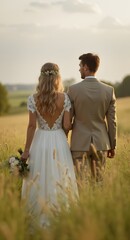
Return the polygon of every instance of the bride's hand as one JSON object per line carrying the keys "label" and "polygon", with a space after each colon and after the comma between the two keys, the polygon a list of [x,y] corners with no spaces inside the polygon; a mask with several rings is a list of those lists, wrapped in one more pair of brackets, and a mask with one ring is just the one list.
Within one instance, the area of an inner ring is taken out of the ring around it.
{"label": "bride's hand", "polygon": [[23,160],[23,161],[28,159],[29,155],[29,151],[24,151],[21,156],[21,160]]}

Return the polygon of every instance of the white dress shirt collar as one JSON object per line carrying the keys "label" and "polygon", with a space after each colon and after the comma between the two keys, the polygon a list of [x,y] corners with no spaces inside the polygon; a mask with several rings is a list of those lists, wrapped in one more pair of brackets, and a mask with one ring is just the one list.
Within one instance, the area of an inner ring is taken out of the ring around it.
{"label": "white dress shirt collar", "polygon": [[88,78],[97,78],[94,76],[86,76],[85,79]]}

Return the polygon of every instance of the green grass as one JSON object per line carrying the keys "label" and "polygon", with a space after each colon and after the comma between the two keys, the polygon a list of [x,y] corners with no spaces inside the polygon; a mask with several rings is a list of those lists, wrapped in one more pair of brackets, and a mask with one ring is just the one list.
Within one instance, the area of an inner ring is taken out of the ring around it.
{"label": "green grass", "polygon": [[[51,215],[51,221],[52,223],[50,228],[42,229],[36,229],[31,236],[29,232],[30,217],[26,214],[24,201],[20,201],[21,180],[11,176],[7,170],[0,170],[0,240],[80,240],[130,240],[130,128],[128,124],[128,119],[130,119],[130,113],[129,109],[130,103],[130,98],[126,98],[117,100],[117,107],[118,123],[119,127],[118,132],[118,146],[116,156],[114,159],[107,159],[107,163],[104,178],[103,184],[94,184],[88,183],[87,186],[83,180],[80,193],[80,198],[77,204],[70,203],[71,206],[69,212],[62,205],[62,210],[59,215],[57,213],[55,216]],[[28,120],[28,114],[22,114],[20,115],[6,116],[0,118],[0,161],[4,161],[11,155],[16,154],[18,148],[24,146],[25,140],[26,128]]]}
{"label": "green grass", "polygon": [[[26,107],[27,99],[30,94],[32,94],[32,92],[27,90],[28,91],[23,91],[19,90],[17,91],[9,92],[9,99],[10,109],[8,114],[17,114],[26,112],[27,108]],[[21,106],[22,103],[24,103],[24,106]]]}
{"label": "green grass", "polygon": [[130,116],[130,97],[125,97],[127,98],[121,98],[117,100],[117,109],[118,125],[118,130],[119,134],[130,134],[130,126],[129,122]]}

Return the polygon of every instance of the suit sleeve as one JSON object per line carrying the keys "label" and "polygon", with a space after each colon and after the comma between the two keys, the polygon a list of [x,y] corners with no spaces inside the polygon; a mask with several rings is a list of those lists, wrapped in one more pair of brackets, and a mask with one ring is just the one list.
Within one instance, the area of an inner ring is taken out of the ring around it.
{"label": "suit sleeve", "polygon": [[72,91],[71,87],[70,87],[67,93],[71,102],[71,117],[73,118],[75,114],[74,113],[74,103]]}
{"label": "suit sleeve", "polygon": [[108,110],[106,114],[107,123],[108,127],[108,132],[111,148],[111,149],[115,149],[116,147],[117,131],[117,124],[116,109],[116,100],[115,96],[114,89],[112,89],[112,95],[111,100],[109,105]]}

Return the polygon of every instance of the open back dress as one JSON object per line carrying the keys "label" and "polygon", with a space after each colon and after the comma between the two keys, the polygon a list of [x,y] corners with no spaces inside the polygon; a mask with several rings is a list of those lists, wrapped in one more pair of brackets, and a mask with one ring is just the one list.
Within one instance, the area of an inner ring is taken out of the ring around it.
{"label": "open back dress", "polygon": [[33,113],[36,112],[37,118],[38,128],[36,129],[29,153],[29,164],[30,170],[28,176],[23,180],[22,189],[22,198],[27,198],[28,205],[29,211],[35,215],[40,215],[40,221],[43,225],[45,220],[45,215],[42,207],[46,204],[50,207],[59,207],[59,201],[66,204],[68,200],[68,193],[71,194],[71,197],[74,198],[78,196],[78,192],[75,174],[72,158],[68,143],[67,138],[64,131],[62,127],[63,117],[65,111],[70,111],[71,105],[68,95],[64,92],[64,101],[63,108],[60,114],[54,122],[50,128],[48,122],[40,114],[37,109],[34,97],[33,95],[29,96],[27,104],[27,109]]}

